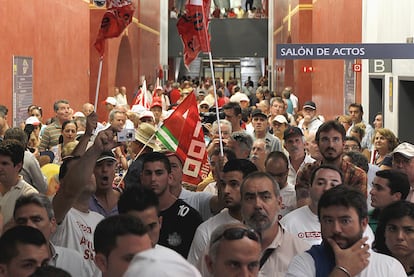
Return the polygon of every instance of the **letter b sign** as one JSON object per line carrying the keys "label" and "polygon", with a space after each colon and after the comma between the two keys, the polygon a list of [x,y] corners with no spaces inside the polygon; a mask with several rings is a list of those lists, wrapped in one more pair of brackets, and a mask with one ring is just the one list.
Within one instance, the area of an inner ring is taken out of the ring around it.
{"label": "letter b sign", "polygon": [[369,73],[391,73],[392,71],[392,60],[390,59],[371,59],[373,60],[369,60]]}

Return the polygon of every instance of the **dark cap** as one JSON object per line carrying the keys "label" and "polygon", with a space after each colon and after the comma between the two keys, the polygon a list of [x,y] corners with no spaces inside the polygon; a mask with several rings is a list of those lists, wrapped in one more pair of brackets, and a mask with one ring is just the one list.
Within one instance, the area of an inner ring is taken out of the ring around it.
{"label": "dark cap", "polygon": [[265,114],[259,109],[256,109],[252,111],[252,118],[255,117],[259,116],[265,118],[269,117]]}
{"label": "dark cap", "polygon": [[289,127],[284,131],[284,135],[283,139],[285,140],[293,136],[303,136],[303,134],[300,128],[296,127],[293,127],[291,126]]}
{"label": "dark cap", "polygon": [[117,160],[114,155],[112,151],[105,151],[104,153],[103,151],[97,160],[96,163],[98,163],[105,160],[110,160],[117,161]]}
{"label": "dark cap", "polygon": [[305,103],[303,107],[303,109],[307,108],[311,109],[316,110],[316,104],[312,101],[309,101],[305,102]]}

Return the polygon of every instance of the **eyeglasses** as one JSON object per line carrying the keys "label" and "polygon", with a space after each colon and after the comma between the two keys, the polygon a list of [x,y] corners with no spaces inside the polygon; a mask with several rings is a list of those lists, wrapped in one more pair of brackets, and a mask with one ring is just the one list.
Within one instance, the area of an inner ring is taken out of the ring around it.
{"label": "eyeglasses", "polygon": [[256,241],[260,243],[261,241],[261,237],[259,233],[252,229],[248,229],[240,228],[234,227],[236,228],[231,228],[227,229],[220,235],[215,239],[212,241],[212,245],[218,241],[223,238],[227,240],[237,240],[241,239],[245,236],[246,236],[250,239]]}
{"label": "eyeglasses", "polygon": [[349,146],[345,145],[344,148],[344,150],[360,150],[360,147],[356,145],[352,146]]}

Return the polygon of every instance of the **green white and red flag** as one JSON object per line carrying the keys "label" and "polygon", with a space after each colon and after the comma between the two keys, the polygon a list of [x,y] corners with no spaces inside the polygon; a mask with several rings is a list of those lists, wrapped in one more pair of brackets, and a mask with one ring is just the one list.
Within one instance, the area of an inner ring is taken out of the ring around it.
{"label": "green white and red flag", "polygon": [[204,135],[199,115],[196,98],[193,92],[192,92],[181,102],[170,116],[163,121],[163,124],[156,133],[157,138],[161,141],[166,148],[171,151],[175,151],[183,162],[183,182],[196,186],[200,181],[206,178],[209,172],[209,166],[207,156],[206,145],[204,139]]}

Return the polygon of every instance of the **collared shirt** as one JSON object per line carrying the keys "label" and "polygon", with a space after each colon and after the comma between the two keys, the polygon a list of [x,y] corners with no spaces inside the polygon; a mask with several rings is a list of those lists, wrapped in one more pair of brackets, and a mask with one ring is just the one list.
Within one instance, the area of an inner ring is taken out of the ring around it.
{"label": "collared shirt", "polygon": [[61,125],[57,122],[54,122],[46,127],[42,135],[40,144],[38,148],[40,152],[41,151],[49,150],[54,146],[59,144],[59,138],[61,134],[61,129],[62,129]]}
{"label": "collared shirt", "polygon": [[[372,148],[372,141],[375,131],[373,127],[369,124],[363,120],[359,123],[363,123],[366,127],[365,128],[365,134],[361,141],[361,148],[363,149],[365,148],[371,150]],[[351,136],[350,135],[352,129],[355,125],[355,123],[352,123],[352,124],[348,130],[347,131],[347,136]]]}
{"label": "collared shirt", "polygon": [[110,216],[113,215],[117,215],[118,213],[118,206],[116,205],[109,211],[105,210],[103,206],[98,202],[100,201],[96,198],[95,194],[93,194],[90,199],[89,202],[89,208],[90,210],[98,213],[104,216],[105,218]]}
{"label": "collared shirt", "polygon": [[[295,185],[296,183],[297,172],[294,168],[291,163],[290,158],[288,160],[289,164],[288,166],[289,170],[288,177],[288,184],[290,184]],[[306,153],[303,161],[299,167],[298,171],[302,169],[305,165],[306,164],[315,162],[316,160],[311,157],[311,156],[307,154]]]}
{"label": "collared shirt", "polygon": [[263,249],[262,254],[268,249],[275,249],[263,265],[259,272],[258,276],[268,277],[271,276],[285,276],[289,264],[293,257],[309,249],[310,245],[287,232],[278,224],[277,226],[279,229],[278,233],[270,245],[265,249]]}
{"label": "collared shirt", "polygon": [[[344,160],[341,160],[341,165],[339,169],[341,170],[344,176],[344,184],[345,184],[359,190],[367,197],[367,175],[363,170]],[[314,169],[318,168],[322,163],[322,161],[316,161],[313,163],[307,164],[298,172],[297,177],[296,186],[296,190],[305,190],[309,191],[311,175]]]}
{"label": "collared shirt", "polygon": [[8,190],[3,196],[0,192],[0,204],[1,212],[3,215],[4,224],[7,224],[9,220],[11,220],[13,216],[14,209],[15,203],[18,198],[23,195],[27,195],[33,193],[38,193],[38,191],[33,187],[25,181],[24,181],[22,177],[20,176],[18,181],[17,184],[10,188],[9,192]]}

